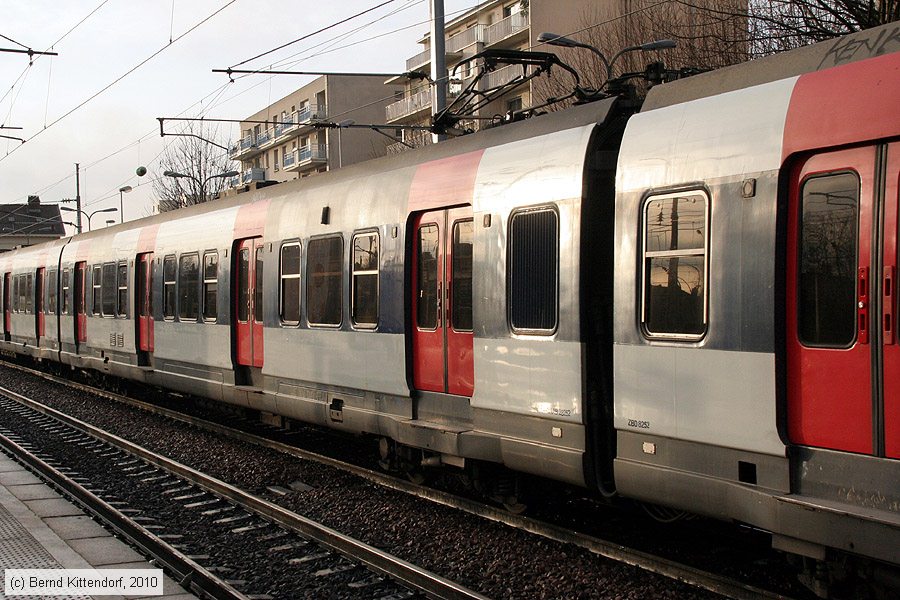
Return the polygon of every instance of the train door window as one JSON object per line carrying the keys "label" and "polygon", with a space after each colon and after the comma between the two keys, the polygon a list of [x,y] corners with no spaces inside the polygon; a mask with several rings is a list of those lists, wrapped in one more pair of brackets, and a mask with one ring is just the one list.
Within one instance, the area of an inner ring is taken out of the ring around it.
{"label": "train door window", "polygon": [[57,287],[58,283],[57,276],[58,272],[55,270],[50,270],[48,275],[46,313],[49,314],[55,314],[57,309]]}
{"label": "train door window", "polygon": [[179,302],[179,320],[197,320],[199,315],[199,255],[195,253],[181,256],[179,262],[178,284]]}
{"label": "train door window", "polygon": [[373,328],[377,326],[379,307],[379,237],[376,231],[354,235],[352,242],[353,253],[352,260],[351,295],[351,317],[353,324],[360,327]]}
{"label": "train door window", "polygon": [[702,192],[690,192],[649,198],[644,205],[642,325],[646,336],[682,339],[700,339],[707,330],[706,298],[708,198]]}
{"label": "train door window", "polygon": [[556,329],[558,317],[558,260],[559,230],[558,215],[552,207],[545,207],[514,212],[510,222],[508,274],[508,317],[511,328],[515,333],[546,335]]}
{"label": "train door window", "polygon": [[117,266],[117,283],[116,314],[118,317],[127,318],[128,314],[128,291],[127,266],[127,262],[120,262]]}
{"label": "train door window", "polygon": [[281,249],[280,270],[280,320],[287,325],[298,325],[300,321],[301,277],[301,246],[299,242],[284,243]]}
{"label": "train door window", "polygon": [[92,302],[91,313],[94,315],[101,315],[101,291],[102,287],[101,280],[101,266],[97,265],[92,268],[92,276],[91,280],[92,288]]}
{"label": "train door window", "polygon": [[34,310],[33,302],[34,296],[33,297],[34,279],[33,274],[29,273],[25,277],[25,296],[24,301],[26,313],[32,314]]}
{"label": "train door window", "polygon": [[208,252],[204,254],[203,281],[203,315],[204,321],[215,322],[217,318],[217,293],[218,271],[218,254],[215,252]]}
{"label": "train door window", "polygon": [[16,275],[12,277],[13,282],[12,307],[12,311],[16,313],[19,312],[19,298],[20,276]]}
{"label": "train door window", "polygon": [[102,315],[106,317],[114,317],[116,313],[117,283],[117,267],[116,263],[107,263],[102,266],[102,280],[101,284],[102,310]]}
{"label": "train door window", "polygon": [[417,277],[418,287],[416,291],[417,313],[417,326],[421,329],[436,329],[438,316],[438,253],[439,231],[437,224],[420,225],[417,243]]}
{"label": "train door window", "polygon": [[264,265],[263,254],[263,246],[260,242],[255,249],[255,259],[254,290],[254,295],[253,312],[254,320],[258,323],[263,323],[264,319],[263,310],[263,269]]}
{"label": "train door window", "polygon": [[452,229],[451,268],[451,311],[450,316],[451,326],[458,331],[473,331],[472,304],[472,257],[474,225],[471,219],[455,222]]}
{"label": "train door window", "polygon": [[[245,323],[249,322],[249,289],[247,285],[239,285],[238,296],[238,321]],[[241,248],[238,259],[238,282],[247,282],[249,278],[250,267],[249,258],[250,254],[248,248]]]}
{"label": "train door window", "polygon": [[812,177],[802,184],[800,213],[798,304],[798,331],[800,342],[807,346],[830,347],[850,347],[856,336],[856,280],[860,181],[855,173],[846,172]]}
{"label": "train door window", "polygon": [[70,270],[67,268],[62,271],[61,290],[61,314],[68,315],[69,313],[69,301],[70,279]]}
{"label": "train door window", "polygon": [[164,257],[163,268],[163,284],[164,288],[163,301],[163,314],[165,319],[174,319],[175,315],[176,293],[176,260],[174,255]]}
{"label": "train door window", "polygon": [[331,236],[310,240],[307,255],[307,267],[310,279],[307,286],[307,304],[308,320],[311,325],[339,326],[342,319],[342,268],[343,236]]}

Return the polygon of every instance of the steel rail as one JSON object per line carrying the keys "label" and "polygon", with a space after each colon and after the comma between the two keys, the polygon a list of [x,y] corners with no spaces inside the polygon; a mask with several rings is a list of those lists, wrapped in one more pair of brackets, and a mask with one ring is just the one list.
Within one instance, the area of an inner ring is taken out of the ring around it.
{"label": "steel rail", "polygon": [[96,395],[178,421],[205,429],[242,442],[254,444],[300,458],[315,461],[340,469],[384,487],[412,495],[557,542],[576,546],[594,554],[737,600],[792,600],[790,597],[720,575],[625,546],[531,518],[515,514],[472,500],[416,484],[264,437],[147,402],[68,380],[38,370],[3,361],[7,366],[68,387]]}
{"label": "steel rail", "polygon": [[386,576],[404,583],[432,598],[444,600],[488,600],[484,596],[447,579],[300,515],[217,479],[59,411],[4,387],[0,387],[1,394],[86,434],[118,447],[160,468],[185,479],[210,493],[227,499],[242,507],[295,531],[322,545],[351,558]]}
{"label": "steel rail", "polygon": [[187,586],[189,590],[203,593],[218,600],[249,600],[247,596],[241,593],[168,544],[75,481],[0,432],[0,447],[17,460],[28,467],[110,527],[127,540],[166,568],[182,585]]}

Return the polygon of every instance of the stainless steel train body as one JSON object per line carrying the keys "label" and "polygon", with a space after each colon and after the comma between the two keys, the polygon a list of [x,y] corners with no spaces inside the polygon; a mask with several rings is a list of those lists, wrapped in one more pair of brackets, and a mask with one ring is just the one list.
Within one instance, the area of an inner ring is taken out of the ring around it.
{"label": "stainless steel train body", "polygon": [[[489,464],[766,528],[781,548],[823,560],[833,548],[893,565],[900,563],[900,352],[894,332],[898,202],[900,45],[897,28],[886,27],[792,53],[655,87],[637,114],[625,103],[610,98],[389,158],[2,255],[4,350],[104,372],[345,431],[371,434],[418,453],[424,464]],[[839,219],[813,201],[839,194],[854,197]],[[830,241],[830,254],[810,241],[824,237],[822,222],[856,232]]]}

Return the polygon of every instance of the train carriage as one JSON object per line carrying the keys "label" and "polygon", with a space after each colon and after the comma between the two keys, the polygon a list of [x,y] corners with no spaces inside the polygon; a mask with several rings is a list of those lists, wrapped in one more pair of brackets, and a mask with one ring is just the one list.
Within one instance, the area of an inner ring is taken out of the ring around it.
{"label": "train carriage", "polygon": [[776,546],[823,562],[839,551],[895,567],[900,563],[900,425],[897,274],[898,180],[900,176],[900,28],[887,26],[786,54],[651,88],[642,106],[627,98],[609,98],[417,150],[15,252],[2,257],[4,336],[0,349],[101,371],[305,422],[379,437],[384,460],[410,469],[442,465],[471,469],[507,504],[517,504],[513,472],[525,472],[598,491],[750,524],[771,531]]}

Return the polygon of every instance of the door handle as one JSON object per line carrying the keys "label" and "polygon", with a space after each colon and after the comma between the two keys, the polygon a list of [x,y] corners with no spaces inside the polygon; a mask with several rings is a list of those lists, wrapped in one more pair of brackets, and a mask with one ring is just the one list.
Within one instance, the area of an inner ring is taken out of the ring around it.
{"label": "door handle", "polygon": [[895,266],[886,266],[884,267],[883,298],[883,341],[884,345],[893,345],[895,341],[895,327],[894,317],[895,295]]}
{"label": "door handle", "polygon": [[869,271],[868,267],[858,268],[857,284],[858,288],[857,293],[857,308],[858,336],[857,341],[861,344],[868,344],[869,338],[869,301],[868,296],[869,284]]}

